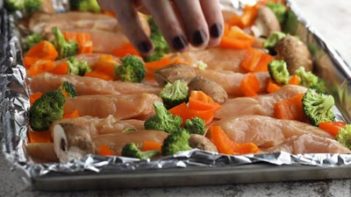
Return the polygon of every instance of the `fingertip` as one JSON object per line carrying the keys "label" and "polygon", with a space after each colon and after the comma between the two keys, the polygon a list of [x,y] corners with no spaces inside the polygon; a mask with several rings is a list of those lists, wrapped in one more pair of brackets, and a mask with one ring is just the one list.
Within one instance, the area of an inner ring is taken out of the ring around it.
{"label": "fingertip", "polygon": [[183,51],[187,48],[188,44],[188,42],[185,36],[183,35],[179,35],[174,37],[173,36],[171,43],[169,43],[175,51]]}
{"label": "fingertip", "polygon": [[137,42],[136,47],[140,53],[143,53],[141,54],[148,56],[146,55],[150,54],[153,49],[153,46],[150,40],[145,40],[147,41],[143,41]]}

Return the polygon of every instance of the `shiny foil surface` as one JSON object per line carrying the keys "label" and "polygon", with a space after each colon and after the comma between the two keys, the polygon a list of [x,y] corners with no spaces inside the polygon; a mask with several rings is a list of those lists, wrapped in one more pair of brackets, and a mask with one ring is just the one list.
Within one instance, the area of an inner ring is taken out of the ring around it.
{"label": "shiny foil surface", "polygon": [[[27,142],[29,98],[28,89],[26,85],[26,72],[22,64],[22,56],[20,48],[19,35],[16,31],[14,17],[2,10],[0,21],[0,37],[1,41],[0,56],[0,129],[2,137],[3,152],[11,163],[25,173],[29,183],[37,177],[48,176],[53,173],[63,176],[76,173],[97,173],[105,170],[114,174],[122,172],[136,173],[140,170],[157,170],[161,172],[164,169],[198,167],[219,167],[258,164],[270,164],[266,167],[273,169],[277,166],[287,165],[292,166],[299,166],[304,165],[322,167],[342,167],[351,164],[351,154],[309,154],[293,155],[285,152],[250,155],[229,156],[197,150],[188,151],[169,157],[165,157],[155,160],[140,160],[121,157],[105,157],[94,155],[88,155],[79,160],[75,160],[65,163],[50,163],[40,164],[32,162],[26,155],[24,146]],[[351,77],[351,72],[350,68],[335,50],[329,47],[312,27],[306,22],[293,2],[288,2],[290,10],[289,15],[290,24],[289,31],[304,41],[313,51],[313,56],[316,66],[316,71],[321,77],[329,82],[330,90],[334,95],[341,113],[337,117],[349,121],[351,116],[350,85],[348,81]],[[239,10],[247,1],[240,1],[239,5],[236,1],[223,1],[224,8]],[[62,11],[63,7],[58,4],[58,11]]]}

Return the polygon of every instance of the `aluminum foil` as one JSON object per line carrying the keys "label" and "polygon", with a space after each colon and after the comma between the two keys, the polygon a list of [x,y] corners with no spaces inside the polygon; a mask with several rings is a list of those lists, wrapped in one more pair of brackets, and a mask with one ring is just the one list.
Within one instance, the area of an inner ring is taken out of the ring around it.
{"label": "aluminum foil", "polygon": [[[329,167],[339,167],[351,164],[351,154],[306,154],[294,155],[284,152],[266,154],[231,156],[223,155],[197,150],[188,151],[171,157],[166,157],[156,160],[140,160],[121,157],[105,157],[94,155],[88,155],[79,160],[75,160],[65,163],[51,163],[39,164],[32,161],[26,156],[24,146],[27,142],[28,118],[27,118],[29,106],[28,90],[25,83],[26,73],[22,63],[20,46],[13,19],[2,9],[0,21],[0,37],[1,41],[0,52],[0,128],[3,143],[3,151],[9,161],[25,173],[27,178],[31,180],[54,173],[58,173],[63,176],[76,173],[93,172],[97,174],[103,170],[108,170],[112,173],[124,172],[128,172],[132,173],[137,170],[144,170],[157,169],[162,172],[163,169],[197,167],[209,167],[230,166],[249,165],[259,163],[270,164],[269,168],[276,166],[286,165],[295,166],[303,165]],[[306,42],[310,48],[314,50],[313,56],[316,63],[317,70],[321,77],[336,85],[330,88],[337,100],[341,110],[340,118],[344,118],[350,120],[351,109],[350,94],[350,86],[347,81],[351,76],[351,72],[350,68],[343,60],[338,53],[327,45],[315,30],[311,28],[301,16],[299,11],[293,3],[289,1],[288,4],[291,8],[290,15],[291,25],[289,31],[299,36],[302,40]],[[228,1],[226,5],[232,5],[237,6]]]}

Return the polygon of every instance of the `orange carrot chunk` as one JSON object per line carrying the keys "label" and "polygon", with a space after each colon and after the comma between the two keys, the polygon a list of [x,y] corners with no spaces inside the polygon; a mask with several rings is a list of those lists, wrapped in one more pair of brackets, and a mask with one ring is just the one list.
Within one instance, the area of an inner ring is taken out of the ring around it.
{"label": "orange carrot chunk", "polygon": [[169,57],[165,57],[157,61],[154,61],[145,63],[145,67],[147,72],[147,74],[146,78],[149,79],[153,79],[154,73],[154,72],[158,70],[166,67],[172,63],[171,59]]}
{"label": "orange carrot chunk", "polygon": [[259,81],[256,76],[256,75],[252,73],[248,73],[241,82],[240,87],[240,89],[243,95],[246,96],[252,97],[253,96],[257,96],[257,95],[260,90],[260,86]]}
{"label": "orange carrot chunk", "polygon": [[29,143],[48,143],[52,142],[52,138],[51,133],[50,131],[29,131],[28,133],[28,137]]}
{"label": "orange carrot chunk", "polygon": [[74,110],[74,111],[70,113],[64,114],[63,118],[66,119],[71,119],[80,117],[80,114],[78,110]]}
{"label": "orange carrot chunk", "polygon": [[155,141],[147,140],[149,141],[145,141],[143,142],[142,151],[161,151],[162,144]]}
{"label": "orange carrot chunk", "polygon": [[110,75],[100,72],[94,71],[92,71],[87,73],[83,76],[88,77],[90,77],[97,78],[109,81],[112,81],[113,79]]}
{"label": "orange carrot chunk", "polygon": [[346,123],[344,122],[322,122],[319,124],[319,128],[320,128],[325,131],[332,135],[332,136],[336,137],[340,130],[341,129],[344,127],[345,127]]}
{"label": "orange carrot chunk", "polygon": [[279,119],[294,120],[305,121],[306,119],[305,114],[304,116],[302,101],[304,94],[298,94],[292,97],[281,101],[275,104],[274,108],[275,116],[275,117]]}
{"label": "orange carrot chunk", "polygon": [[77,43],[78,45],[79,50],[79,54],[88,54],[93,52],[93,43],[91,34],[83,32],[63,32],[65,39],[69,41],[73,41]]}
{"label": "orange carrot chunk", "polygon": [[108,145],[100,145],[98,148],[98,154],[104,156],[109,156],[113,155],[113,151],[111,149]]}
{"label": "orange carrot chunk", "polygon": [[39,99],[43,94],[42,92],[35,92],[37,93],[32,93],[34,94],[30,95],[30,103],[32,106],[35,102],[35,101]]}
{"label": "orange carrot chunk", "polygon": [[67,62],[65,61],[63,62],[62,62],[56,65],[54,69],[52,70],[51,71],[52,74],[61,75],[65,75],[69,73],[69,66]]}
{"label": "orange carrot chunk", "polygon": [[125,44],[119,48],[115,49],[113,52],[114,55],[118,57],[123,57],[127,55],[133,55],[140,56],[140,55],[139,51],[135,49],[133,45],[129,43]]}
{"label": "orange carrot chunk", "polygon": [[281,86],[273,81],[274,80],[269,79],[267,85],[267,89],[265,90],[269,93],[273,93],[277,91],[281,88]]}
{"label": "orange carrot chunk", "polygon": [[289,84],[294,85],[298,85],[302,82],[301,81],[300,77],[296,75],[292,75],[289,80]]}
{"label": "orange carrot chunk", "polygon": [[54,60],[58,57],[58,53],[53,44],[47,41],[42,41],[35,45],[31,48],[29,50],[24,56],[24,63],[26,67],[27,68],[28,68],[37,61],[40,60]]}

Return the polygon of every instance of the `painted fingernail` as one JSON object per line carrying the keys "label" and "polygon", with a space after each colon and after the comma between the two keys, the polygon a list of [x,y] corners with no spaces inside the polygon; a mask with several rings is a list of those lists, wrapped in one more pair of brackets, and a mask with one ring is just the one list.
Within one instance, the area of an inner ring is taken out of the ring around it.
{"label": "painted fingernail", "polygon": [[143,53],[148,53],[152,48],[152,44],[150,42],[144,41],[142,42],[140,42],[137,46],[138,50]]}
{"label": "painted fingernail", "polygon": [[218,24],[213,24],[210,28],[210,35],[212,38],[216,38],[220,37],[220,36],[222,32],[222,26]]}
{"label": "painted fingernail", "polygon": [[181,50],[185,48],[186,46],[186,40],[184,36],[178,36],[174,38],[173,38],[172,42],[173,44],[173,48],[176,50]]}
{"label": "painted fingernail", "polygon": [[199,46],[203,44],[205,40],[206,36],[204,32],[200,30],[198,30],[194,32],[193,35],[192,40],[192,44],[195,46]]}

